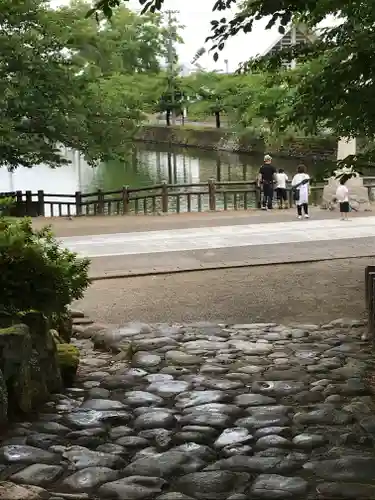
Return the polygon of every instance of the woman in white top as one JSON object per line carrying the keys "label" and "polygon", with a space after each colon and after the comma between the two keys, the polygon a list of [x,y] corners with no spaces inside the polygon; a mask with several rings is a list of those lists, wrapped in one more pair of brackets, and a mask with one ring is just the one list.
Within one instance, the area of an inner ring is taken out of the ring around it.
{"label": "woman in white top", "polygon": [[296,175],[292,178],[292,188],[294,192],[294,197],[296,202],[297,208],[297,213],[298,219],[302,219],[302,210],[303,210],[305,218],[309,218],[308,207],[309,190],[310,188],[309,184],[310,178],[306,171],[306,166],[302,164],[298,166]]}

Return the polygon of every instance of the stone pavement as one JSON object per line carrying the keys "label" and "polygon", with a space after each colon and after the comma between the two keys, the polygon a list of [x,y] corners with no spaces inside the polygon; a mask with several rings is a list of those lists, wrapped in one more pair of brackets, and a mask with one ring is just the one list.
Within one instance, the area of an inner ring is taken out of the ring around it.
{"label": "stone pavement", "polygon": [[[83,337],[76,341],[83,354],[78,386],[68,390],[47,404],[37,419],[14,424],[0,446],[0,498],[23,500],[94,500],[98,499],[139,500],[286,500],[351,499],[366,500],[375,499],[374,405],[365,383],[366,372],[371,355],[370,346],[360,340],[365,327],[360,321],[338,320],[326,325],[300,325],[254,324],[232,325],[202,323],[185,325],[165,325],[129,324],[115,330],[83,325],[75,330]],[[91,335],[96,347],[106,347],[102,352],[93,351],[91,340],[83,338]]]}

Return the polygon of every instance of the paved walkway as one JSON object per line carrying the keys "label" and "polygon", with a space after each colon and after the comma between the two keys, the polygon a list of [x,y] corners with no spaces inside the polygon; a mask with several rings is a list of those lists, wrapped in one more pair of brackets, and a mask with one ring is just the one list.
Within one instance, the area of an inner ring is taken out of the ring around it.
{"label": "paved walkway", "polygon": [[71,249],[89,257],[109,257],[121,255],[128,255],[151,254],[163,252],[170,252],[266,245],[277,245],[291,243],[299,243],[363,238],[375,236],[375,216],[366,218],[359,218],[354,221],[326,220],[310,220],[287,222],[212,227],[129,233],[63,238],[63,243]]}
{"label": "paved walkway", "polygon": [[[83,357],[77,386],[57,395],[43,408],[39,417],[27,422],[15,423],[4,438],[0,448],[0,498],[34,500],[302,500],[371,500],[375,499],[374,405],[365,383],[367,360],[371,357],[369,345],[360,341],[363,325],[357,321],[337,321],[323,326],[301,324],[288,327],[276,323],[231,325],[206,324],[128,324],[105,335],[97,331],[94,343],[108,346],[102,353],[93,350],[90,341],[77,340]],[[118,349],[120,345],[124,351],[116,356],[108,352],[108,348]]]}
{"label": "paved walkway", "polygon": [[142,231],[121,233],[70,237],[62,238],[62,242],[69,248],[93,259],[91,270],[92,276],[126,274],[130,275],[157,272],[169,272],[177,270],[207,269],[221,267],[305,261],[332,258],[362,257],[375,254],[375,216],[356,218],[348,222],[335,219],[310,220],[243,224],[141,232]]}
{"label": "paved walkway", "polygon": [[[162,230],[184,229],[191,228],[223,226],[250,224],[264,224],[270,222],[291,222],[296,220],[295,208],[289,210],[275,210],[271,212],[265,212],[258,210],[191,213],[174,214],[170,213],[157,216],[148,215],[106,216],[79,217],[73,218],[37,218],[33,220],[33,226],[38,229],[46,225],[52,225],[53,232],[59,237],[108,234]],[[311,208],[312,220],[337,220],[338,216],[337,212],[332,212],[313,207]],[[362,212],[353,215],[353,219],[371,217],[373,212]]]}

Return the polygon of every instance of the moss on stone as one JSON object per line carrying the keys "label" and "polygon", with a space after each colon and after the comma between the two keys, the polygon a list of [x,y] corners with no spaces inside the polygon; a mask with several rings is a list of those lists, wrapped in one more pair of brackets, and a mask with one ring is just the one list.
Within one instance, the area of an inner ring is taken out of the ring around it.
{"label": "moss on stone", "polygon": [[[0,330],[0,369],[3,375],[8,397],[8,405],[10,413],[27,413],[36,409],[40,404],[49,399],[51,393],[61,390],[62,385],[56,345],[49,331],[46,330],[46,322],[41,320],[38,324],[38,317],[34,316],[28,320],[33,319],[34,330],[24,324],[18,324]],[[37,323],[41,328],[36,331]],[[1,405],[1,389],[0,391],[0,407]],[[0,409],[0,420],[1,418],[1,407]]]}
{"label": "moss on stone", "polygon": [[71,385],[75,378],[78,368],[80,355],[79,351],[76,347],[71,344],[65,343],[57,344],[57,350],[58,360],[62,378],[65,385]]}
{"label": "moss on stone", "polygon": [[8,394],[7,389],[3,375],[0,369],[0,429],[7,422],[8,410]]}

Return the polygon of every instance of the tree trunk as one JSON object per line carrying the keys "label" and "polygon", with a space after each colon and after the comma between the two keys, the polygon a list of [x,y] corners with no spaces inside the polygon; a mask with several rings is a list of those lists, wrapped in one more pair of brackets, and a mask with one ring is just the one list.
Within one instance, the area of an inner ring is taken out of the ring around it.
{"label": "tree trunk", "polygon": [[218,111],[216,111],[215,114],[216,128],[220,128],[221,124],[220,119],[220,112]]}
{"label": "tree trunk", "polygon": [[168,110],[166,112],[166,122],[167,126],[170,126],[170,118],[171,112],[172,111]]}

